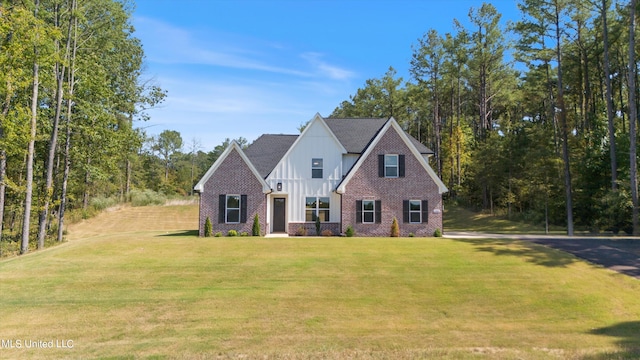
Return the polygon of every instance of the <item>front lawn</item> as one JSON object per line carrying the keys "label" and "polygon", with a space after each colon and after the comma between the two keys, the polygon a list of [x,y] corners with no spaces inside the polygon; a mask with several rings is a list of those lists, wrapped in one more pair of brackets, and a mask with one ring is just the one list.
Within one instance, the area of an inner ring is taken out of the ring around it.
{"label": "front lawn", "polygon": [[[72,240],[62,246],[0,262],[0,340],[0,358],[263,358],[398,358],[513,359],[581,358],[595,359],[640,357],[640,281],[587,264],[569,255],[525,242],[497,240],[454,240],[439,238],[197,238],[192,230],[198,211],[192,207],[163,207],[125,209],[105,214],[71,229]],[[9,341],[56,341],[73,347],[41,348],[9,348]]]}

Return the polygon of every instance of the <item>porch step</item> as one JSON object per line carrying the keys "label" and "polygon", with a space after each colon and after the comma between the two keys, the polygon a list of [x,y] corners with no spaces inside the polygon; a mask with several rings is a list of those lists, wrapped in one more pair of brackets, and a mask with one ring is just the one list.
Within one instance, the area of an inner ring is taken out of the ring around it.
{"label": "porch step", "polygon": [[267,238],[287,238],[290,236],[286,233],[271,233],[264,236]]}

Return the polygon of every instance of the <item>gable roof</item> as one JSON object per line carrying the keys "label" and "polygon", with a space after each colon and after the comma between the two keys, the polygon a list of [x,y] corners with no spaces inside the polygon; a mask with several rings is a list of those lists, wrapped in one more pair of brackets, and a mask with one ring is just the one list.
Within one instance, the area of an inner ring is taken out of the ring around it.
{"label": "gable roof", "polygon": [[[282,134],[264,134],[254,141],[247,149],[243,150],[234,140],[194,187],[194,191],[202,191],[204,184],[218,167],[220,162],[224,160],[232,149],[236,149],[255,175],[260,178],[264,191],[269,191],[270,189],[265,180],[282,159],[291,151],[296,144],[310,128],[313,123],[318,122],[327,129],[343,152],[353,154],[363,154],[392,120],[410,148],[420,154],[427,155],[434,154],[431,150],[403,130],[393,118],[388,119],[382,118],[323,118],[320,114],[316,114],[311,120],[305,129],[300,135]],[[344,178],[341,184],[345,183]],[[431,169],[427,163],[427,168]],[[352,168],[349,173],[353,172]]]}
{"label": "gable roof", "polygon": [[229,155],[232,151],[236,150],[242,159],[246,164],[250,170],[256,177],[259,181],[263,188],[263,192],[266,193],[270,192],[271,190],[269,186],[264,179],[260,175],[260,174],[249,159],[238,143],[234,140],[225,150],[208,170],[200,180],[194,187],[194,190],[198,192],[204,192],[204,185],[220,166]]}
{"label": "gable roof", "polygon": [[[357,154],[361,154],[371,142],[389,119],[383,118],[325,118],[324,121],[349,153]],[[421,154],[433,154],[433,151],[428,148],[413,137],[407,134],[411,142]]]}
{"label": "gable roof", "polygon": [[337,118],[325,118],[324,121],[349,153],[353,153],[358,154],[363,152],[366,147],[376,135],[379,130],[383,127],[387,120],[383,118],[378,119],[374,118],[355,118],[351,119]]}
{"label": "gable roof", "polygon": [[295,140],[287,150],[276,163],[269,172],[270,172],[282,161],[286,158],[296,146],[305,136],[316,123],[325,128],[339,147],[342,152],[347,152],[344,146],[336,136],[336,135],[327,124],[320,114],[316,112],[316,114],[310,121],[306,126],[302,132]]}
{"label": "gable roof", "polygon": [[337,187],[336,192],[340,194],[344,193],[346,186],[365,160],[371,153],[384,134],[391,129],[396,131],[418,161],[423,167],[434,181],[438,187],[439,193],[441,194],[448,191],[448,189],[427,162],[408,134],[402,129],[395,119],[390,118],[367,147],[365,150]]}
{"label": "gable roof", "polygon": [[296,140],[299,135],[269,134],[264,134],[254,141],[248,148],[244,150],[245,153],[262,177],[265,178],[270,174],[280,160]]}

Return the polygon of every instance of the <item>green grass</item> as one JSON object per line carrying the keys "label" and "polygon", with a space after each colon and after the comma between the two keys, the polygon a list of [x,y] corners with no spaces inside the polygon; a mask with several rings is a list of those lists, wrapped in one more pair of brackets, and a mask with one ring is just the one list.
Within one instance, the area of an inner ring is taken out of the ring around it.
{"label": "green grass", "polygon": [[586,263],[561,252],[517,241],[419,238],[199,238],[193,235],[198,213],[195,205],[145,208],[128,208],[106,213],[70,228],[70,242],[47,250],[0,262],[0,339],[73,340],[73,349],[0,349],[0,358],[264,358],[369,358],[534,359],[619,359],[640,357],[640,281]]}

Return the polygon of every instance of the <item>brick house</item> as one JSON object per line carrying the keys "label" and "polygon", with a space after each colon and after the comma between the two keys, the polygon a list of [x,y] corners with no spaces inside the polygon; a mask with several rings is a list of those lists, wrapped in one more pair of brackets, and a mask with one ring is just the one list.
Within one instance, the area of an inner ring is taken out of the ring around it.
{"label": "brick house", "polygon": [[315,221],[319,217],[322,230],[330,230],[334,234],[343,234],[350,225],[358,236],[389,236],[393,218],[398,219],[401,235],[432,236],[436,229],[442,229],[442,194],[448,190],[429,165],[428,159],[434,153],[405,132],[394,119],[342,119],[326,118],[316,115],[300,135],[262,135],[244,150],[233,141],[196,185],[194,189],[200,194],[199,232],[204,236],[204,225],[207,217],[212,221],[214,232],[226,234],[228,230],[251,233],[254,217],[257,213],[263,234],[296,234],[303,228],[311,235],[315,235]]}

